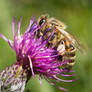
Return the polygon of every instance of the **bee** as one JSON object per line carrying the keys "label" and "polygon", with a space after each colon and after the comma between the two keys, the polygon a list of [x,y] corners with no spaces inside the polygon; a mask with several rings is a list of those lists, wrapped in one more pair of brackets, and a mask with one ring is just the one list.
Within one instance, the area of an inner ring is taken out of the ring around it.
{"label": "bee", "polygon": [[[71,69],[74,64],[74,63],[76,56],[76,49],[79,49],[81,52],[81,44],[77,41],[79,40],[74,39],[76,38],[68,32],[66,30],[67,26],[62,22],[54,18],[50,18],[46,15],[43,15],[39,17],[37,21],[38,25],[43,27],[40,28],[42,29],[38,31],[38,37],[39,37],[44,34],[44,29],[46,29],[50,28],[50,29],[46,34],[44,37],[44,39],[48,38],[54,29],[56,28],[55,32],[54,33],[51,37],[49,41],[48,42],[49,47],[51,45],[54,47],[56,47],[56,50],[60,52],[57,53],[60,53],[59,60],[62,61],[60,60],[64,61],[67,60],[68,62],[69,63],[65,64],[65,69],[66,67],[69,71]],[[63,54],[62,52],[63,50]]]}

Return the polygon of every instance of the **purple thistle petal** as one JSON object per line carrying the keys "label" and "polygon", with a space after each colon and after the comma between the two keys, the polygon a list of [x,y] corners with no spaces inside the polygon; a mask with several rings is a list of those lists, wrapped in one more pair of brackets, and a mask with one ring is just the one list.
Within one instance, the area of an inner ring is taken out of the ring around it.
{"label": "purple thistle petal", "polygon": [[32,73],[34,79],[35,77],[35,75],[34,74],[32,62],[30,56],[28,56],[30,64],[30,66]]}
{"label": "purple thistle petal", "polygon": [[8,40],[4,35],[0,33],[0,37],[7,42],[8,42]]}
{"label": "purple thistle petal", "polygon": [[15,16],[13,19],[12,26],[12,30],[14,36],[15,34]]}
{"label": "purple thistle petal", "polygon": [[47,43],[49,39],[50,41],[50,39],[55,32],[56,30],[56,28],[55,28],[46,41]]}
{"label": "purple thistle petal", "polygon": [[70,74],[72,75],[67,74],[63,74],[61,73],[62,76],[68,77],[75,76],[75,74]]}
{"label": "purple thistle petal", "polygon": [[29,26],[26,31],[27,32],[29,32],[30,29],[35,20],[35,16],[32,16],[30,20],[30,22]]}
{"label": "purple thistle petal", "polygon": [[48,32],[52,29],[48,28],[44,33],[42,37],[43,38],[46,34]]}
{"label": "purple thistle petal", "polygon": [[77,80],[78,79],[70,80],[64,80],[57,77],[56,76],[55,74],[53,77],[53,78],[58,81],[69,82],[73,82]]}
{"label": "purple thistle petal", "polygon": [[2,34],[0,34],[0,37],[8,43],[13,50],[14,50],[14,48],[11,42],[11,40],[9,40]]}
{"label": "purple thistle petal", "polygon": [[19,37],[20,35],[20,27],[22,20],[22,18],[21,18],[17,25],[17,31]]}
{"label": "purple thistle petal", "polygon": [[59,88],[59,89],[65,91],[63,92],[68,92],[68,90],[59,86],[56,87]]}
{"label": "purple thistle petal", "polygon": [[42,79],[40,74],[39,77],[40,85],[42,85]]}

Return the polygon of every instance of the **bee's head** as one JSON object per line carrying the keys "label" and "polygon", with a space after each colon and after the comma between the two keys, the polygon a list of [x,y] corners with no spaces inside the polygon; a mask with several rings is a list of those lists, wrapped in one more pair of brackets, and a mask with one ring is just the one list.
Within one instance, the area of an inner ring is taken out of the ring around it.
{"label": "bee's head", "polygon": [[49,18],[45,15],[42,15],[42,16],[38,18],[38,25],[42,26],[43,25],[47,23],[47,18]]}

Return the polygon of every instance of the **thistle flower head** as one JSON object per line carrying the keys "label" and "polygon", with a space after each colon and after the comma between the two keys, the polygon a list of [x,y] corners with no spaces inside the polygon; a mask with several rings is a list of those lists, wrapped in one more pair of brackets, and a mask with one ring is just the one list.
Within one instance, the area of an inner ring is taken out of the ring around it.
{"label": "thistle flower head", "polygon": [[[64,53],[63,49],[61,49],[61,53],[59,54],[57,50],[51,46],[47,47],[47,44],[49,40],[54,33],[56,29],[53,29],[53,30],[53,31],[47,39],[43,40],[44,35],[50,30],[52,30],[52,29],[48,28],[49,29],[45,29],[43,35],[40,37],[39,38],[37,37],[38,31],[39,30],[41,29],[41,25],[40,27],[35,20],[35,19],[33,16],[30,21],[30,25],[29,26],[25,32],[24,35],[20,35],[20,29],[21,19],[18,23],[17,28],[17,32],[15,32],[15,17],[13,20],[13,29],[14,41],[9,40],[4,36],[1,34],[0,35],[4,40],[8,42],[11,47],[16,53],[16,54],[18,65],[22,67],[23,71],[26,71],[27,78],[30,77],[31,77],[31,74],[35,79],[35,74],[38,74],[39,76],[40,81],[42,76],[49,82],[50,82],[51,85],[55,85],[55,83],[50,81],[50,79],[54,79],[58,82],[59,81],[67,82],[71,82],[75,80],[64,80],[57,77],[58,75],[63,76],[74,76],[72,75],[64,75],[65,72],[69,72],[71,71],[67,71],[63,66],[69,61],[63,61],[63,63],[61,59],[61,61],[58,61],[58,56],[59,58],[60,54],[63,54]],[[61,87],[57,86],[60,90],[61,89],[66,91],[67,90]],[[1,74],[2,76],[2,73]],[[1,78],[2,80],[2,77]]]}

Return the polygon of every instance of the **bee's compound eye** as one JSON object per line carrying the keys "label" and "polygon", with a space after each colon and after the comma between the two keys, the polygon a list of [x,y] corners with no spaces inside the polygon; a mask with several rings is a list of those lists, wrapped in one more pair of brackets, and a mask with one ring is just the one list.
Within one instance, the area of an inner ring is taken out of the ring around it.
{"label": "bee's compound eye", "polygon": [[43,18],[39,21],[39,24],[40,26],[47,21]]}
{"label": "bee's compound eye", "polygon": [[62,39],[60,43],[63,44],[64,44],[64,41]]}

